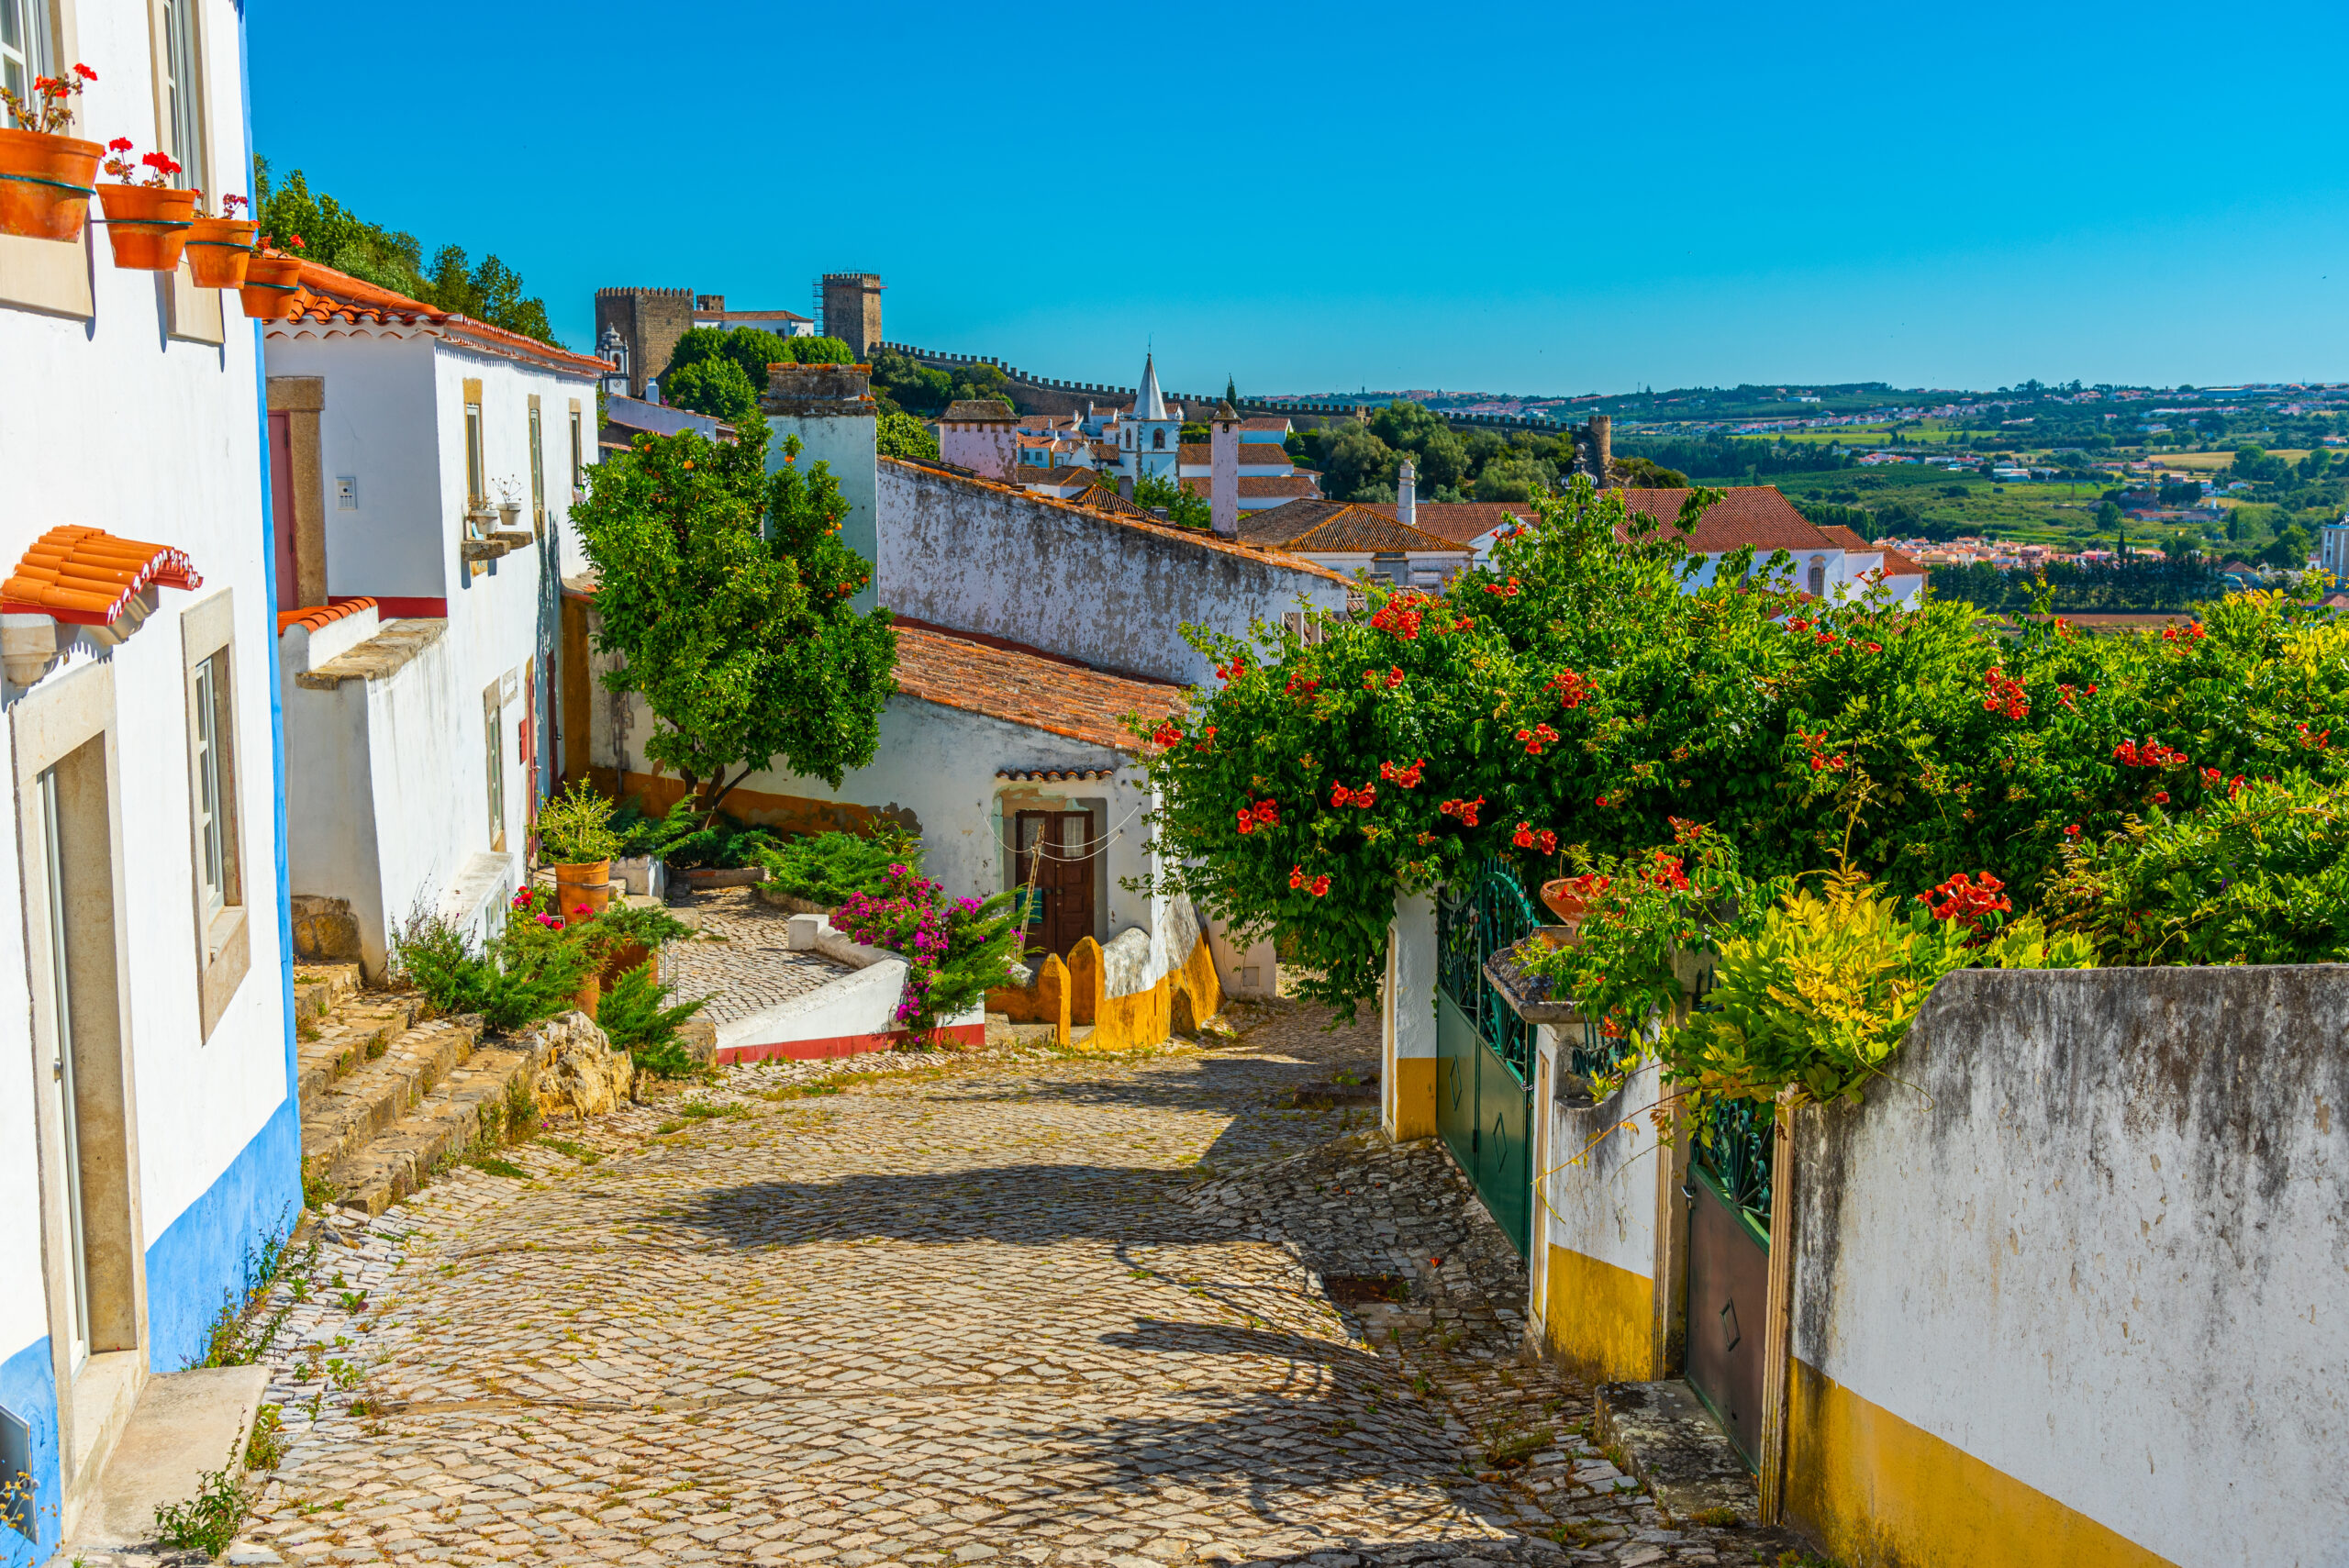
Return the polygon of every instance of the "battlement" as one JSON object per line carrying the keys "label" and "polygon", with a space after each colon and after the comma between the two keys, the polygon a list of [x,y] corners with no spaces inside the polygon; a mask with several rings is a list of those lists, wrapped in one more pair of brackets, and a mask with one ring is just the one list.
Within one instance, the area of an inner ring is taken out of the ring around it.
{"label": "battlement", "polygon": [[639,296],[660,300],[687,301],[691,293],[689,288],[634,287],[607,287],[596,290],[596,298]]}

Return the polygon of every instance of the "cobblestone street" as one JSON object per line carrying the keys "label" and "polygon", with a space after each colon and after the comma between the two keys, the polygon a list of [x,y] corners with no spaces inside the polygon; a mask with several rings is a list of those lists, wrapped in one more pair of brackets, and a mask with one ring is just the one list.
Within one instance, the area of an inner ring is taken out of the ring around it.
{"label": "cobblestone street", "polygon": [[[275,1366],[289,1441],[232,1562],[1240,1562],[1263,1560],[1689,1562],[1774,1561],[1782,1544],[1743,1530],[1675,1529],[1580,1433],[1586,1396],[1520,1356],[1522,1268],[1433,1147],[1384,1145],[1370,1106],[1296,1092],[1372,1071],[1375,1020],[1330,1035],[1311,1010],[1286,1002],[1241,1018],[1238,1040],[1121,1058],[1010,1051],[728,1069],[717,1082],[511,1152],[525,1180],[467,1170],[324,1247],[315,1273],[332,1284],[297,1310]],[[1353,1302],[1350,1275],[1408,1280],[1408,1300]]]}

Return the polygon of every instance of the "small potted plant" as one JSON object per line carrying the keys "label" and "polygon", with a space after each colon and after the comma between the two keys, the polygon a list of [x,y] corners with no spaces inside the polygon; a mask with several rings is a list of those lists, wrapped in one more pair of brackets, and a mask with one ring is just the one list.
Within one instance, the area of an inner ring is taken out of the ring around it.
{"label": "small potted plant", "polygon": [[590,916],[605,907],[609,899],[610,860],[623,848],[619,835],[610,825],[615,804],[593,791],[584,781],[575,781],[568,790],[548,800],[540,808],[537,820],[540,861],[553,867],[560,911],[568,915],[584,907]]}
{"label": "small potted plant", "polygon": [[35,77],[29,104],[0,86],[0,97],[15,125],[0,130],[0,234],[70,241],[82,236],[103,146],[61,134],[72,127],[74,114],[72,100],[96,74],[85,65],[76,63],[67,77]]}
{"label": "small potted plant", "polygon": [[233,194],[221,195],[219,216],[208,214],[203,194],[197,193],[196,217],[189,232],[186,251],[194,282],[199,288],[239,289],[244,284],[259,223],[239,216],[239,210],[250,206],[246,197]]}
{"label": "small potted plant", "polygon": [[[239,288],[244,316],[259,320],[281,320],[292,317],[298,308],[300,256],[273,248],[273,236],[264,235],[260,238],[258,251],[248,258],[244,278]],[[288,235],[285,244],[296,252],[305,247],[300,235]]]}
{"label": "small potted plant", "polygon": [[193,224],[196,192],[170,183],[183,169],[171,156],[158,151],[145,154],[134,163],[129,157],[135,144],[126,137],[109,141],[104,172],[115,178],[98,185],[115,263],[121,270],[176,271]]}

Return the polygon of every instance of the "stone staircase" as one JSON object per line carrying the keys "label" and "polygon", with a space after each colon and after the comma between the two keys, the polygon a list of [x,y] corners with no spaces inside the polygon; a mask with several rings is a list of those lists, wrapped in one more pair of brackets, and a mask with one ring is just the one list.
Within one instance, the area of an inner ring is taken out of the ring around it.
{"label": "stone staircase", "polygon": [[428,1019],[425,1000],[415,991],[363,990],[356,964],[296,964],[297,1055],[306,1187],[335,1205],[377,1216],[420,1187],[444,1164],[474,1150],[501,1144],[532,1118],[532,1083],[549,1051],[540,1037],[482,1044],[482,1021],[475,1016]]}

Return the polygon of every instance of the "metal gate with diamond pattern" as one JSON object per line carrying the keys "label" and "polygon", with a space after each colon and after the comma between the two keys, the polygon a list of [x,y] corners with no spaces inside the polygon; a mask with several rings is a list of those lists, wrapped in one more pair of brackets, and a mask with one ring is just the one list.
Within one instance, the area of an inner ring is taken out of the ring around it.
{"label": "metal gate with diamond pattern", "polygon": [[1440,1134],[1495,1220],[1522,1256],[1529,1255],[1532,1203],[1533,1027],[1523,1021],[1485,974],[1485,961],[1524,938],[1539,923],[1520,884],[1503,862],[1486,861],[1465,882],[1441,890],[1436,902],[1439,978],[1437,1010],[1437,1120]]}

